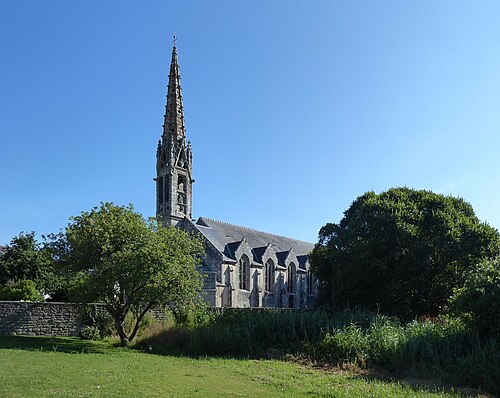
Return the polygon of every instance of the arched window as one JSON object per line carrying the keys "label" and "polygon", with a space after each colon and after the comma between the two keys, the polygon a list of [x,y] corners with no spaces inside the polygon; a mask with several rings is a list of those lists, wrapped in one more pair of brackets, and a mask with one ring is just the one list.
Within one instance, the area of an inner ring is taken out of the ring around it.
{"label": "arched window", "polygon": [[288,267],[287,273],[288,281],[288,291],[289,293],[293,293],[295,292],[296,278],[296,269],[294,263],[290,263]]}
{"label": "arched window", "polygon": [[269,292],[273,290],[274,289],[275,279],[275,271],[274,262],[270,259],[266,262],[265,267],[265,290]]}
{"label": "arched window", "polygon": [[240,258],[239,263],[239,288],[245,290],[249,290],[250,280],[250,263],[248,258],[245,254]]}

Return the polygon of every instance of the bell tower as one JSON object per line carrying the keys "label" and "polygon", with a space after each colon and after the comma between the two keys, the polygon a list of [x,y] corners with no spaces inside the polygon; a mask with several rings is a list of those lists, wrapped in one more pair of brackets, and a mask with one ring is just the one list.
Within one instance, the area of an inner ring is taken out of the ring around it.
{"label": "bell tower", "polygon": [[174,47],[173,45],[168,85],[162,136],[158,143],[157,152],[156,200],[156,213],[164,226],[175,226],[185,217],[192,218],[192,185],[194,181],[192,177],[192,154],[190,142],[186,142],[184,115],[177,50],[174,37]]}

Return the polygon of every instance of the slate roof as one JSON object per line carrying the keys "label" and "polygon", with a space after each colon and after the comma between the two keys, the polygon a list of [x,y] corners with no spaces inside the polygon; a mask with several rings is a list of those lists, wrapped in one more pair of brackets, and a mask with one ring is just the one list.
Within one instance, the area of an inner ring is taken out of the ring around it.
{"label": "slate roof", "polygon": [[299,261],[299,266],[305,269],[305,262],[307,258],[307,254],[314,248],[315,244],[255,230],[249,228],[226,223],[203,217],[200,217],[193,225],[226,257],[231,258],[239,246],[243,238],[253,252],[255,260],[259,261],[267,245],[270,244],[279,257],[287,258],[285,257],[292,247]]}

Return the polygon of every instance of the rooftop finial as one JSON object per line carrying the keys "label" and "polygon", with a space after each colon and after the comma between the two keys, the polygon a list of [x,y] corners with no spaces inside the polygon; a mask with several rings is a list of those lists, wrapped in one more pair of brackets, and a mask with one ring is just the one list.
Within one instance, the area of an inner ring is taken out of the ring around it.
{"label": "rooftop finial", "polygon": [[176,44],[177,38],[175,34],[173,36],[173,47],[176,47]]}

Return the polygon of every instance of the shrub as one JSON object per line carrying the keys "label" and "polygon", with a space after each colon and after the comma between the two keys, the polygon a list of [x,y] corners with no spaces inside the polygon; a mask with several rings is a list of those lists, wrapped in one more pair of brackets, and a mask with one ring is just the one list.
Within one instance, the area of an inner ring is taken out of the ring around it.
{"label": "shrub", "polygon": [[479,329],[482,333],[489,334],[493,334],[500,333],[500,257],[483,261],[478,268],[470,273],[467,278],[463,287],[455,289],[450,301],[450,311],[454,314],[470,322]]}
{"label": "shrub", "polygon": [[36,288],[34,282],[30,280],[19,280],[15,282],[8,282],[4,287],[0,286],[0,300],[15,301],[45,301],[41,295]]}
{"label": "shrub", "polygon": [[333,361],[340,364],[345,362],[350,363],[354,363],[359,365],[363,365],[365,361],[367,344],[365,335],[362,329],[358,326],[352,324],[342,329],[330,333],[326,333],[319,343],[319,352],[321,356],[328,358],[329,361]]}
{"label": "shrub", "polygon": [[101,339],[101,335],[99,329],[95,326],[84,326],[80,332],[80,335],[81,339],[86,340],[97,340]]}
{"label": "shrub", "polygon": [[111,316],[104,309],[100,308],[92,304],[90,304],[83,307],[81,311],[83,324],[87,327],[93,328],[97,330],[100,338],[110,336],[116,333],[115,330],[113,320]]}

